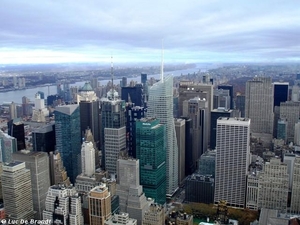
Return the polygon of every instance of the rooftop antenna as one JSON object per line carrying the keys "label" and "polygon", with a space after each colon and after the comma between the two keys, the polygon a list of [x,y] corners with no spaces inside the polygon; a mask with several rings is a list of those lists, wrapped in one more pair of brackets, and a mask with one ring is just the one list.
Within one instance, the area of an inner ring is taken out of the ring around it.
{"label": "rooftop antenna", "polygon": [[114,81],[113,83],[114,79],[113,66],[113,58],[111,55],[111,72],[112,86],[112,100],[114,100]]}
{"label": "rooftop antenna", "polygon": [[161,80],[163,83],[164,73],[164,67],[163,69],[164,63],[164,50],[163,41],[162,39],[162,44],[161,59]]}

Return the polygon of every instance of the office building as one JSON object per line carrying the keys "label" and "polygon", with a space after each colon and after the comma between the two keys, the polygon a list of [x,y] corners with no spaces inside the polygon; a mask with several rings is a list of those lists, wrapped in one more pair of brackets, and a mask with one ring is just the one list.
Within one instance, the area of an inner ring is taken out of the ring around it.
{"label": "office building", "polygon": [[289,83],[287,82],[275,82],[273,83],[274,95],[274,104],[273,102],[274,107],[276,106],[280,106],[281,101],[282,102],[285,102],[289,100]]}
{"label": "office building", "polygon": [[164,204],[166,200],[166,147],[165,126],[159,123],[159,120],[152,118],[144,118],[136,121],[136,142],[137,158],[139,159],[140,169],[140,183],[143,187],[146,196],[154,199],[158,204]]}
{"label": "office building", "polygon": [[166,224],[170,224],[183,225],[193,225],[193,216],[186,213],[182,213],[177,211],[172,211],[169,215],[166,220]]}
{"label": "office building", "polygon": [[107,187],[103,184],[100,186],[94,187],[89,193],[88,197],[89,203],[89,217],[90,225],[104,225],[105,220],[109,219],[111,216],[111,195]]}
{"label": "office building", "polygon": [[100,108],[98,98],[93,90],[93,89],[90,84],[91,83],[85,83],[83,87],[80,90],[77,96],[77,102],[79,103],[80,115],[80,121],[81,137],[84,138],[85,133],[86,129],[91,129],[97,148],[100,149],[101,145],[100,140]]}
{"label": "office building", "polygon": [[124,158],[122,159],[118,159],[117,164],[118,166],[117,185],[116,193],[119,197],[120,211],[128,213],[130,217],[136,219],[138,225],[142,225],[142,220],[146,211],[148,210],[151,203],[153,203],[153,200],[148,200],[143,192],[143,188],[140,184],[140,180],[139,161],[138,159],[128,159]]}
{"label": "office building", "polygon": [[141,73],[141,83],[144,85],[147,81],[147,74],[143,73]]}
{"label": "office building", "polygon": [[99,86],[100,82],[98,82],[98,78],[96,77],[91,77],[90,82],[90,84],[93,90],[96,90]]}
{"label": "office building", "polygon": [[197,173],[201,175],[211,175],[214,179],[215,175],[215,171],[216,155],[216,151],[214,150],[210,151],[210,149],[203,154],[201,156],[199,160],[198,166],[199,165]]}
{"label": "office building", "polygon": [[205,99],[201,99],[197,97],[194,98],[189,100],[188,103],[188,117],[192,119],[192,144],[193,160],[194,168],[197,168],[197,163],[201,155],[207,150],[208,144],[208,117],[209,119],[208,112],[209,112],[208,107],[208,103]]}
{"label": "office building", "polygon": [[171,76],[163,77],[163,71],[162,76],[160,81],[151,86],[149,90],[149,96],[147,112],[147,117],[157,118],[160,122],[160,123],[165,125],[166,133],[166,187],[167,195],[173,195],[178,187],[178,149],[176,137],[174,121],[173,116],[173,77]]}
{"label": "office building", "polygon": [[296,155],[291,153],[283,153],[283,161],[287,166],[287,171],[289,178],[289,192],[291,192],[293,185],[294,166],[296,157]]}
{"label": "office building", "polygon": [[281,139],[284,140],[285,144],[287,141],[287,133],[288,123],[286,119],[279,119],[277,123],[277,139]]}
{"label": "office building", "polygon": [[8,135],[9,135],[16,138],[17,140],[17,148],[18,152],[20,150],[26,149],[25,139],[25,135],[24,124],[19,118],[17,119],[11,120],[7,123],[8,127]]}
{"label": "office building", "polygon": [[214,187],[215,189],[214,182],[214,178],[210,175],[204,175],[196,174],[197,173],[190,175],[185,179],[185,201],[192,202],[199,202],[201,203],[210,204],[214,203]]}
{"label": "office building", "polygon": [[91,142],[86,141],[82,143],[81,150],[81,162],[82,174],[87,176],[91,176],[94,175],[95,171],[95,150],[92,142]]}
{"label": "office building", "polygon": [[[223,85],[218,85],[218,89],[227,90],[229,91],[229,104],[230,102],[229,107],[230,109],[234,109],[233,98],[234,94],[233,90],[233,86],[229,84],[221,84]],[[223,107],[222,105],[221,107]]]}
{"label": "office building", "polygon": [[9,104],[9,116],[10,120],[12,120],[18,118],[17,115],[16,103],[12,102]]}
{"label": "office building", "polygon": [[295,145],[300,146],[300,121],[299,121],[295,124],[294,137],[294,143]]}
{"label": "office building", "polygon": [[136,225],[138,224],[136,219],[129,218],[129,213],[120,212],[119,214],[114,214],[111,218],[107,219],[104,223],[104,225]]}
{"label": "office building", "polygon": [[84,223],[81,208],[81,199],[74,187],[71,186],[67,187],[63,185],[55,185],[50,187],[49,187],[46,199],[45,205],[45,209],[43,212],[43,220],[52,220],[53,224],[76,225],[82,225]]}
{"label": "office building", "polygon": [[33,207],[35,214],[34,218],[38,220],[42,219],[43,210],[45,209],[45,202],[47,193],[50,186],[49,159],[48,154],[44,152],[31,152],[26,150],[24,151],[20,151],[13,154],[13,160],[18,161],[25,162],[26,169],[30,169],[31,181],[32,195]]}
{"label": "office building", "polygon": [[236,95],[235,109],[236,109],[240,110],[241,114],[241,117],[244,118],[245,116],[245,95],[238,94],[240,95]]}
{"label": "office building", "polygon": [[251,132],[257,134],[261,133],[268,134],[273,134],[273,114],[274,94],[272,85],[272,81],[270,77],[254,77],[253,79],[246,82],[245,106],[245,117],[252,119],[251,120]]}
{"label": "office building", "polygon": [[280,118],[285,118],[287,122],[287,138],[288,142],[290,142],[294,141],[294,137],[295,125],[299,120],[300,112],[300,102],[293,102],[290,101],[286,102],[281,102],[280,105]]}
{"label": "office building", "polygon": [[165,223],[165,211],[163,206],[155,203],[152,203],[149,208],[145,213],[143,220],[143,225],[164,225]]}
{"label": "office building", "polygon": [[255,172],[253,173],[249,173],[247,177],[247,184],[246,203],[246,208],[253,210],[257,210],[259,209],[258,205],[259,195],[259,174]]}
{"label": "office building", "polygon": [[126,116],[127,120],[126,127],[126,135],[127,141],[126,139],[128,150],[128,155],[134,158],[136,158],[136,134],[135,124],[136,120],[140,119],[145,117],[146,112],[146,108],[138,106],[134,106],[134,104],[132,103],[127,103],[126,106]]}
{"label": "office building", "polygon": [[230,107],[230,99],[229,90],[218,89],[214,89],[213,94],[213,109],[218,109],[216,108],[222,107],[226,109],[229,109]]}
{"label": "office building", "polygon": [[230,118],[220,117],[217,121],[217,131],[216,154],[216,164],[215,187],[214,203],[217,203],[221,200],[225,200],[229,206],[241,208],[245,208],[246,177],[249,164],[250,146],[249,148],[250,140],[250,119],[242,118]]}
{"label": "office building", "polygon": [[1,130],[0,131],[0,153],[1,157],[0,158],[1,162],[7,163],[12,162],[12,154],[17,151],[17,139],[5,133]]}
{"label": "office building", "polygon": [[134,103],[135,106],[140,106],[140,107],[144,106],[143,99],[143,88],[141,84],[137,84],[133,87],[131,87],[123,86],[121,89],[121,99],[125,101],[126,102],[130,102]]}
{"label": "office building", "polygon": [[189,118],[182,117],[185,121],[185,176],[191,175],[195,170],[193,162],[192,142],[192,120]]}
{"label": "office building", "polygon": [[122,88],[123,87],[127,87],[127,77],[122,77],[121,81],[120,82],[120,87]]}
{"label": "office building", "polygon": [[29,220],[34,218],[33,204],[32,195],[31,181],[30,174],[30,170],[25,168],[25,162],[16,161],[9,163],[3,165],[2,181],[2,185],[3,199],[6,211],[7,219],[16,220],[20,221],[21,219],[25,220]]}
{"label": "office building", "polygon": [[278,210],[282,212],[286,212],[287,208],[288,193],[289,187],[289,178],[287,168],[287,164],[281,163],[280,159],[276,158],[272,158],[270,161],[265,163],[263,170],[259,177],[259,197],[258,204],[259,208],[264,208]]}
{"label": "office building", "polygon": [[61,155],[62,160],[65,167],[68,175],[70,178],[71,183],[74,183],[77,176],[81,172],[80,165],[81,142],[80,127],[80,113],[78,105],[63,105],[55,107],[55,124],[56,142],[56,146],[58,151]]}
{"label": "office building", "polygon": [[293,178],[292,192],[291,201],[291,210],[290,208],[291,213],[298,214],[300,214],[300,197],[299,199],[300,193],[300,157],[296,157],[294,163],[293,167],[294,167],[292,176]]}
{"label": "office building", "polygon": [[186,148],[185,150],[186,142],[186,130],[185,119],[177,118],[178,119],[174,119],[175,123],[175,128],[177,141],[178,151],[178,178],[179,186],[182,186],[184,181],[185,175],[185,156]]}
{"label": "office building", "polygon": [[56,140],[55,135],[55,123],[49,123],[51,124],[47,124],[35,129],[32,132],[32,143],[33,151],[40,151],[50,153],[48,152],[55,151]]}
{"label": "office building", "polygon": [[218,118],[223,117],[232,117],[233,112],[232,110],[228,110],[223,108],[219,108],[211,111],[211,115],[210,132],[211,132],[210,137],[210,149],[214,150],[216,146],[216,142],[217,126],[217,122]]}
{"label": "office building", "polygon": [[70,180],[67,174],[67,172],[63,164],[63,162],[59,152],[55,151],[56,152],[50,152],[49,154],[50,172],[50,179],[51,185],[57,185],[62,184],[66,186],[69,186],[70,184]]}
{"label": "office building", "polygon": [[49,111],[45,106],[45,100],[41,98],[40,94],[38,93],[36,93],[35,98],[35,105],[32,116],[32,121],[39,122],[46,122],[46,117],[50,116],[49,115]]}

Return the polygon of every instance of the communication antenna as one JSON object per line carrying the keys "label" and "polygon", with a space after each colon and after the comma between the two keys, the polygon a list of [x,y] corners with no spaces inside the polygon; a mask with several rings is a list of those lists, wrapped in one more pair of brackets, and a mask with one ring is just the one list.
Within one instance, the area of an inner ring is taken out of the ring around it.
{"label": "communication antenna", "polygon": [[162,38],[162,43],[161,58],[161,82],[163,82],[164,74],[164,67],[163,69],[164,63],[164,51],[163,40]]}
{"label": "communication antenna", "polygon": [[111,73],[112,87],[112,100],[114,100],[114,80],[113,65],[113,58],[111,55]]}

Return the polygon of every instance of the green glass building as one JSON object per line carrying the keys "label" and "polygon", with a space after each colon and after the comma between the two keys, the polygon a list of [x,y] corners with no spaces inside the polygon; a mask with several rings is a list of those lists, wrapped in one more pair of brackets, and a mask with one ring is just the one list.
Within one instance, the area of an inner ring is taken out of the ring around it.
{"label": "green glass building", "polygon": [[136,155],[140,162],[140,185],[142,185],[146,196],[154,199],[156,203],[163,204],[166,202],[166,157],[165,126],[159,122],[159,120],[152,118],[143,118],[136,121]]}

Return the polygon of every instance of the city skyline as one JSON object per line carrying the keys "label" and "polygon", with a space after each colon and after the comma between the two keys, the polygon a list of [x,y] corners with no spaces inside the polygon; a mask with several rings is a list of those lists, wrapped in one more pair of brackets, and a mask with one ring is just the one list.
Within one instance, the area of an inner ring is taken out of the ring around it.
{"label": "city skyline", "polygon": [[298,54],[300,46],[298,42],[300,21],[298,1],[283,2],[278,0],[272,3],[272,8],[268,1],[242,2],[234,0],[223,2],[218,0],[210,1],[193,1],[188,3],[183,1],[145,2],[132,1],[128,2],[100,2],[95,1],[79,2],[68,1],[58,2],[48,0],[39,5],[36,1],[24,1],[20,0],[12,2],[5,0],[0,10],[0,14],[2,19],[0,37],[0,64],[11,64],[81,62],[108,62],[112,54],[116,63],[133,62],[159,62],[161,40],[164,39],[165,57],[167,63],[181,62],[185,63],[202,62],[265,62],[269,63],[284,62],[297,62],[300,58]]}

